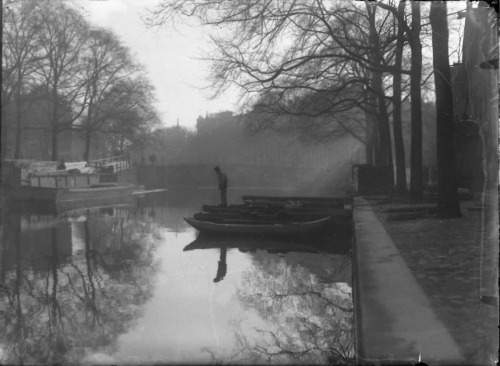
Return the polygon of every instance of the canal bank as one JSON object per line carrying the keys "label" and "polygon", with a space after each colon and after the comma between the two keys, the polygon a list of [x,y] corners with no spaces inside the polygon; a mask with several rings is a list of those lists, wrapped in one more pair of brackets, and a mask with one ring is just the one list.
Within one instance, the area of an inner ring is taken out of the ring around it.
{"label": "canal bank", "polygon": [[425,362],[430,365],[439,364],[495,364],[498,339],[498,308],[480,302],[477,259],[479,255],[474,244],[477,237],[478,212],[471,209],[473,202],[462,203],[464,215],[459,219],[436,220],[429,215],[407,220],[391,221],[384,212],[388,201],[356,197],[354,203],[355,238],[354,273],[354,293],[356,313],[356,338],[357,360],[359,364],[392,364]]}

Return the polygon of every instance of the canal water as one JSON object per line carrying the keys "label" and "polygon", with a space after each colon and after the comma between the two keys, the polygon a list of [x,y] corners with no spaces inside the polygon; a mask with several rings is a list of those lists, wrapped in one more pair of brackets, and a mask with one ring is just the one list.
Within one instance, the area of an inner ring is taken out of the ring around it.
{"label": "canal water", "polygon": [[[182,218],[199,211],[203,203],[217,203],[217,190],[150,193],[121,205],[83,209],[58,213],[32,207],[28,210],[12,206],[2,217],[2,236],[0,270],[0,364],[176,364],[180,363],[279,364],[331,364],[354,363],[353,308],[351,288],[351,257],[341,236],[330,238],[327,244],[318,245],[312,241],[287,245],[279,240],[259,239],[258,245],[243,239],[219,242],[215,239],[204,242]],[[238,192],[231,191],[233,203]]]}

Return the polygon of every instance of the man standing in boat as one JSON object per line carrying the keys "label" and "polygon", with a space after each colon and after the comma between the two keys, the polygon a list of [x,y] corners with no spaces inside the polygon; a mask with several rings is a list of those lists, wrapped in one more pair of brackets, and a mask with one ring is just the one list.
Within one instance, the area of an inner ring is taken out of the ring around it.
{"label": "man standing in boat", "polygon": [[226,174],[222,172],[218,166],[217,165],[214,169],[216,172],[218,176],[219,187],[221,198],[221,206],[226,208],[227,204],[227,192],[228,180]]}

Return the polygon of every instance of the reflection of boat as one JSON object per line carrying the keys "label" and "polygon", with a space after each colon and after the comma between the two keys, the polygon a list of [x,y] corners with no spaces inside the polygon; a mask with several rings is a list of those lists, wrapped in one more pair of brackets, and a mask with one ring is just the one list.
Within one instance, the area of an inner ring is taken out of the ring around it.
{"label": "reflection of boat", "polygon": [[267,221],[241,220],[229,220],[221,222],[203,221],[192,218],[184,218],[185,221],[201,232],[231,233],[254,234],[279,234],[284,235],[305,234],[318,232],[325,228],[326,225],[330,220],[329,216],[321,219],[313,221],[299,222],[273,221],[269,220]]}
{"label": "reflection of boat", "polygon": [[265,250],[270,253],[286,253],[290,252],[319,253],[346,254],[350,248],[348,240],[344,237],[329,236],[321,235],[311,235],[306,238],[290,238],[285,239],[281,238],[265,239],[260,237],[239,235],[240,236],[231,235],[229,236],[200,233],[196,239],[185,247],[183,251],[188,251],[200,249],[216,249],[221,248],[234,249],[238,249],[243,252],[254,252],[257,250]]}
{"label": "reflection of boat", "polygon": [[29,231],[54,228],[63,223],[87,221],[89,217],[100,217],[111,216],[116,217],[125,214],[131,210],[133,206],[129,203],[120,203],[122,204],[105,205],[85,207],[63,211],[58,211],[53,208],[50,208],[31,205],[24,205],[12,210],[12,213],[19,215],[21,224],[21,231]]}

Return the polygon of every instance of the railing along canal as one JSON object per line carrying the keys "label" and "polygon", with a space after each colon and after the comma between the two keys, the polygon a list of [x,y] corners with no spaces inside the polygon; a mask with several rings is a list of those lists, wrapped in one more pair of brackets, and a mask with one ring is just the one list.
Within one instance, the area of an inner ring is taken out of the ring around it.
{"label": "railing along canal", "polygon": [[104,169],[109,166],[113,166],[113,173],[124,171],[130,169],[130,161],[123,155],[111,158],[98,159],[88,162],[88,166],[94,168],[98,171],[102,171]]}
{"label": "railing along canal", "polygon": [[95,184],[99,183],[99,174],[72,174],[70,175],[62,174],[60,175],[33,175],[29,177],[29,185],[32,187],[61,188],[70,187],[76,188],[79,187],[86,187]]}

